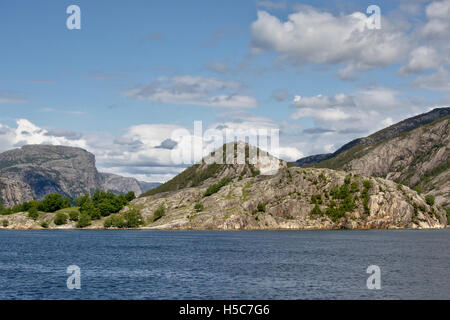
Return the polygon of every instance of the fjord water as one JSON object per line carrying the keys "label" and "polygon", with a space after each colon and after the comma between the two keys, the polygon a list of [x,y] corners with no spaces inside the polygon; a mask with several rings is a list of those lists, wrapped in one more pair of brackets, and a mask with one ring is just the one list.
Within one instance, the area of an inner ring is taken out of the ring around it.
{"label": "fjord water", "polygon": [[[443,230],[361,231],[245,231],[231,232],[207,231],[0,231],[0,299],[433,299],[450,299],[450,229]],[[69,265],[78,265],[81,269],[81,290],[67,290],[66,281],[69,276],[66,272]],[[378,265],[381,269],[381,290],[369,290],[365,284],[370,275],[365,272],[369,265]]]}

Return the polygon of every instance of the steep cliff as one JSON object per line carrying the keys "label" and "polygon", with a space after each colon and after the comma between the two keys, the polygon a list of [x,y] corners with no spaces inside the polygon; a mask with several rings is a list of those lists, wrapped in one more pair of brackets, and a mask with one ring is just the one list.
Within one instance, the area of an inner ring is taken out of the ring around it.
{"label": "steep cliff", "polygon": [[33,199],[33,193],[31,189],[27,184],[23,182],[5,178],[0,177],[0,196],[1,204],[5,207],[9,207],[13,206],[18,203],[21,203],[29,201]]}
{"label": "steep cliff", "polygon": [[9,184],[9,189],[0,186],[0,194],[4,204],[8,206],[19,203],[24,199],[29,199],[31,189],[31,198],[40,200],[50,193],[58,193],[72,198],[94,190],[111,190],[124,193],[133,190],[137,196],[144,192],[142,186],[149,186],[133,178],[122,177],[117,175],[99,173],[96,168],[94,155],[80,148],[46,145],[27,145],[20,148],[0,153],[0,177],[15,181],[15,184]]}

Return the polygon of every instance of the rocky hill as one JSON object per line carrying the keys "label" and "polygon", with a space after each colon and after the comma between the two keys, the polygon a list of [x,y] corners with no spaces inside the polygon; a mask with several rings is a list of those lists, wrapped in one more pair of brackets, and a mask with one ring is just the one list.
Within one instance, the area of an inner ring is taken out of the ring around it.
{"label": "rocky hill", "polygon": [[404,120],[398,123],[377,132],[367,137],[356,139],[346,144],[333,153],[313,155],[302,158],[292,163],[294,165],[300,167],[321,162],[330,159],[336,158],[342,153],[350,149],[357,150],[366,146],[376,145],[381,142],[389,140],[401,134],[415,129],[421,126],[429,124],[450,114],[450,107],[444,108],[437,108],[427,113],[421,114]]}
{"label": "rocky hill", "polygon": [[136,179],[101,173],[97,171],[95,164],[95,156],[83,149],[63,146],[41,145],[27,145],[20,148],[0,153],[0,174],[2,178],[0,186],[0,196],[5,206],[21,203],[25,199],[32,199],[40,200],[50,193],[59,193],[65,196],[74,197],[97,189],[104,190],[112,190],[118,192],[124,192],[133,191],[138,195],[147,190],[143,190],[141,184]]}
{"label": "rocky hill", "polygon": [[345,172],[323,169],[287,167],[283,161],[279,160],[281,164],[277,173],[270,175],[262,175],[258,171],[262,164],[255,164],[252,172],[252,167],[247,164],[208,165],[203,162],[191,167],[167,184],[148,193],[133,201],[124,211],[138,209],[148,223],[144,228],[159,229],[333,229],[346,228],[350,229],[391,228],[441,228],[446,226],[447,218],[445,210],[438,206],[429,205],[421,195],[407,187],[385,179],[349,174]]}
{"label": "rocky hill", "polygon": [[450,204],[450,116],[446,116],[426,125],[421,126],[411,131],[402,133],[391,139],[376,144],[364,145],[358,145],[343,152],[337,156],[314,165],[316,167],[323,167],[348,171],[371,176],[382,177],[407,185],[414,189],[422,190],[424,193],[434,195],[438,204],[448,208]]}

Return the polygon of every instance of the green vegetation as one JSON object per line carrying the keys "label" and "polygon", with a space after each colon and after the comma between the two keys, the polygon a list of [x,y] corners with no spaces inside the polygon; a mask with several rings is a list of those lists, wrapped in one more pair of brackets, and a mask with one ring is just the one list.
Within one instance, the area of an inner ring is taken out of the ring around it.
{"label": "green vegetation", "polygon": [[129,210],[123,214],[125,220],[125,224],[127,228],[136,228],[143,224],[143,218],[138,209],[132,209],[130,210]]}
{"label": "green vegetation", "polygon": [[69,219],[72,221],[78,221],[79,219],[79,212],[77,211],[70,211],[69,214]]}
{"label": "green vegetation", "polygon": [[2,222],[2,226],[5,228],[7,228],[9,224],[8,220],[4,219]]}
{"label": "green vegetation", "polygon": [[265,212],[266,210],[266,204],[262,202],[259,202],[257,206],[257,211],[260,212]]}
{"label": "green vegetation", "polygon": [[201,202],[197,202],[194,207],[194,208],[196,212],[200,212],[204,210],[204,207],[202,203]]}
{"label": "green vegetation", "polygon": [[164,216],[165,214],[165,208],[162,204],[158,209],[154,211],[153,215],[152,222],[154,222],[158,220]]}
{"label": "green vegetation", "polygon": [[116,214],[112,215],[105,220],[104,225],[105,228],[109,228],[113,227],[118,228],[136,228],[144,224],[143,218],[138,209],[132,209],[122,214]]}
{"label": "green vegetation", "polygon": [[94,220],[99,219],[102,217],[108,216],[111,214],[119,212],[124,206],[128,204],[130,200],[134,199],[134,193],[129,193],[126,195],[120,194],[116,196],[112,191],[105,192],[105,191],[96,190],[91,198],[87,193],[84,195],[75,199],[75,204],[79,206],[79,210],[82,215],[84,213],[90,216]]}
{"label": "green vegetation", "polygon": [[370,198],[369,191],[372,187],[370,180],[365,180],[363,183],[364,188],[362,194],[361,194],[363,201],[364,212],[367,214],[371,213],[370,212],[370,210],[368,206],[369,200]]}
{"label": "green vegetation", "polygon": [[319,194],[317,195],[312,195],[311,198],[311,204],[321,204],[323,203],[322,198],[323,197]]}
{"label": "green vegetation", "polygon": [[204,197],[206,197],[218,192],[222,187],[226,185],[232,181],[230,178],[224,178],[217,183],[209,186],[205,192],[204,195]]}
{"label": "green vegetation", "polygon": [[426,201],[428,205],[433,206],[435,203],[435,197],[432,195],[427,195],[425,198]]}
{"label": "green vegetation", "polygon": [[77,228],[84,228],[90,225],[91,223],[91,216],[89,214],[85,213],[81,213],[79,217],[78,221],[76,225]]}
{"label": "green vegetation", "polygon": [[248,164],[250,171],[251,171],[252,177],[256,177],[256,176],[260,175],[260,171],[256,169],[254,165],[250,164]]}
{"label": "green vegetation", "polygon": [[143,197],[152,195],[164,192],[176,191],[182,189],[186,187],[195,187],[200,185],[206,180],[214,177],[220,172],[224,165],[215,163],[208,165],[202,170],[200,170],[200,165],[196,164],[188,168],[178,175],[169,181],[141,195]]}
{"label": "green vegetation", "polygon": [[322,215],[322,211],[319,206],[320,205],[316,204],[315,205],[311,211],[311,215]]}
{"label": "green vegetation", "polygon": [[61,209],[71,207],[70,199],[66,197],[66,198],[62,199],[64,198],[59,194],[55,193],[56,194],[50,194],[45,197],[38,205],[38,210],[45,212],[54,212]]}
{"label": "green vegetation", "polygon": [[[20,204],[8,209],[0,209],[0,214],[7,215],[19,212],[28,212],[28,217],[36,221],[39,216],[39,211],[46,212],[56,212],[54,220],[55,225],[65,225],[69,219],[77,222],[77,228],[83,228],[91,225],[91,220],[95,220],[118,212],[131,201],[135,198],[134,192],[130,192],[125,195],[123,194],[116,195],[111,191],[106,192],[97,190],[93,193],[92,198],[88,193],[75,199],[74,204],[79,207],[72,207],[69,197],[64,198],[59,194],[49,194],[40,202],[34,200]],[[48,229],[49,223],[45,221],[40,226]]]}
{"label": "green vegetation", "polygon": [[43,221],[41,224],[41,226],[42,228],[47,229],[49,227],[49,223],[47,221]]}
{"label": "green vegetation", "polygon": [[28,216],[30,219],[37,220],[39,216],[39,213],[37,207],[34,206],[32,207],[28,210]]}
{"label": "green vegetation", "polygon": [[61,212],[59,212],[55,215],[54,222],[56,226],[57,224],[57,226],[66,224],[68,219],[67,215]]}
{"label": "green vegetation", "polygon": [[447,217],[447,225],[450,225],[450,208],[448,208],[446,209]]}

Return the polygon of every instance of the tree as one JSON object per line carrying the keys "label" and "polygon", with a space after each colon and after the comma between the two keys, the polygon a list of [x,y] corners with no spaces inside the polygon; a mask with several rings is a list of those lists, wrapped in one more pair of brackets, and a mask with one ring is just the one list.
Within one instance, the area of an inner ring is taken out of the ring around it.
{"label": "tree", "polygon": [[37,220],[39,216],[38,210],[37,207],[33,207],[35,206],[28,208],[28,217],[34,220]]}
{"label": "tree", "polygon": [[428,205],[433,206],[435,203],[435,197],[432,195],[427,195],[425,199]]}
{"label": "tree", "polygon": [[90,218],[96,220],[96,219],[100,219],[101,215],[101,213],[99,209],[95,206],[93,200],[92,201],[89,197],[88,200],[84,201],[82,205],[80,207],[80,213],[83,214],[90,216]]}
{"label": "tree", "polygon": [[125,199],[129,202],[130,202],[135,199],[135,193],[132,191],[128,192],[125,196]]}
{"label": "tree", "polygon": [[71,203],[70,198],[66,197],[65,197],[63,201],[63,208],[69,208],[71,207]]}
{"label": "tree", "polygon": [[259,212],[265,212],[266,210],[266,204],[261,202],[259,202],[257,206],[258,213]]}
{"label": "tree", "polygon": [[140,213],[137,209],[131,209],[124,213],[124,217],[126,221],[126,226],[129,228],[136,228],[143,224],[143,219]]}
{"label": "tree", "polygon": [[77,224],[77,228],[83,228],[89,226],[91,223],[91,217],[86,213],[82,213],[79,217]]}
{"label": "tree", "polygon": [[45,197],[39,204],[38,208],[40,211],[49,212],[54,212],[63,208],[64,202],[62,197],[60,194],[54,193],[56,194],[50,194]]}
{"label": "tree", "polygon": [[56,214],[54,220],[55,225],[63,225],[67,223],[67,220],[68,218],[66,214],[60,212]]}
{"label": "tree", "polygon": [[72,221],[78,221],[79,217],[79,213],[75,211],[70,211],[69,214],[69,219]]}
{"label": "tree", "polygon": [[155,212],[154,210],[153,217],[153,222],[154,222],[158,220],[162,217],[163,217],[165,213],[165,209],[163,205],[161,205]]}

